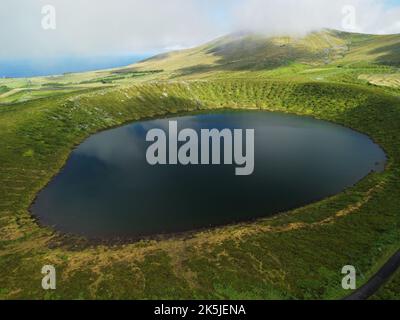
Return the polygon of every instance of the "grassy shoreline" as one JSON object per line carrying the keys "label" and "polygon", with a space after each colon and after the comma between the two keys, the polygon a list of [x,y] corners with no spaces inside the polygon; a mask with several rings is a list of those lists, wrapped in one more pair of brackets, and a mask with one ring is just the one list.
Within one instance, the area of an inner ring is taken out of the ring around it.
{"label": "grassy shoreline", "polygon": [[[227,223],[222,226],[206,227],[195,229],[188,231],[134,237],[122,238],[92,238],[82,237],[89,247],[101,245],[110,246],[117,245],[134,244],[141,241],[183,240],[188,239],[202,232],[213,231],[217,231],[223,227],[233,227],[242,224],[253,224],[268,218],[255,218],[246,220]],[[186,111],[154,117],[142,118],[133,122],[129,120],[120,124],[101,129],[90,135],[91,137],[102,132],[139,122],[151,121],[158,119],[170,119],[178,117],[211,114],[220,114],[225,112],[230,113],[235,112],[239,113],[248,111],[261,112],[270,112],[269,110],[249,107],[245,108],[234,108],[224,107],[217,109],[212,108],[207,110],[202,109],[194,111]],[[75,144],[68,155],[67,159],[57,173],[53,175],[39,192],[37,192],[34,199],[30,205],[28,211],[33,218],[36,224],[43,228],[49,228],[55,233],[66,239],[76,239],[81,236],[71,234],[57,230],[56,226],[52,227],[41,222],[39,217],[33,213],[32,208],[40,192],[47,187],[49,183],[59,175],[64,170],[65,166],[68,162],[73,151],[89,137]],[[319,200],[315,200],[301,207],[304,207],[335,197],[337,193],[326,196]],[[273,111],[273,113],[284,114],[290,114],[315,119],[312,115],[307,115],[297,114],[280,111]],[[375,144],[382,148],[371,136],[366,136]],[[297,207],[271,216],[294,211]],[[328,120],[324,120],[320,118],[319,121],[335,124],[338,124]],[[354,128],[349,128],[362,134],[363,133]],[[355,186],[345,188],[342,193]],[[367,178],[369,174],[367,174],[362,180]],[[386,171],[387,164],[386,163],[385,168]],[[387,158],[385,153],[386,160]]]}
{"label": "grassy shoreline", "polygon": [[[8,187],[0,189],[0,268],[6,274],[0,281],[0,298],[140,298],[287,298],[291,299],[340,298],[348,294],[340,288],[341,266],[354,263],[364,275],[363,283],[384,263],[383,258],[400,245],[398,201],[400,193],[398,124],[400,120],[400,100],[376,88],[328,83],[271,81],[221,81],[158,82],[107,89],[29,102],[0,113],[1,146],[5,153],[1,154],[0,181]],[[199,232],[188,239],[173,239],[107,246],[88,244],[85,240],[57,235],[50,228],[39,228],[27,211],[37,192],[62,168],[73,147],[95,132],[137,120],[196,111],[220,110],[229,107],[244,109],[249,108],[307,115],[345,125],[368,135],[385,149],[389,158],[387,170],[381,174],[372,174],[352,188],[339,195],[270,219]],[[41,266],[46,263],[54,264],[59,272],[59,290],[47,294],[40,288]],[[347,243],[346,238],[354,237],[353,243]]]}

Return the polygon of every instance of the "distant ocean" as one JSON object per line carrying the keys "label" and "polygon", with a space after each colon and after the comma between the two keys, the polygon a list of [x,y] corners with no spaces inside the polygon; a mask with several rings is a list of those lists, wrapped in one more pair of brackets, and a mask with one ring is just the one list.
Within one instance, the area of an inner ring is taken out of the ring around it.
{"label": "distant ocean", "polygon": [[125,66],[147,58],[149,56],[127,55],[115,56],[75,57],[64,57],[48,59],[33,59],[29,60],[25,59],[0,59],[0,77],[14,78],[29,77],[52,75],[57,75],[65,73],[91,71]]}

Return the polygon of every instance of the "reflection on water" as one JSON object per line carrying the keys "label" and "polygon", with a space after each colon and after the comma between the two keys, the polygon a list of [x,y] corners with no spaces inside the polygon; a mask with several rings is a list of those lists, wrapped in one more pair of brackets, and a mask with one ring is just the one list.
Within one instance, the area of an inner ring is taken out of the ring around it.
{"label": "reflection on water", "polygon": [[[268,216],[313,202],[337,193],[359,181],[370,172],[383,170],[385,163],[385,153],[366,136],[337,125],[304,117],[257,111],[245,111],[191,116],[172,119],[140,122],[96,134],[88,139],[74,151],[62,172],[41,192],[32,208],[33,212],[43,223],[53,226],[58,230],[95,238],[134,237],[186,231]],[[150,166],[146,161],[146,149],[151,144],[145,141],[147,131],[154,128],[162,128],[167,131],[169,120],[177,120],[179,129],[192,128],[199,132],[203,129],[255,129],[255,170],[252,176],[234,176],[234,165],[208,166]]]}

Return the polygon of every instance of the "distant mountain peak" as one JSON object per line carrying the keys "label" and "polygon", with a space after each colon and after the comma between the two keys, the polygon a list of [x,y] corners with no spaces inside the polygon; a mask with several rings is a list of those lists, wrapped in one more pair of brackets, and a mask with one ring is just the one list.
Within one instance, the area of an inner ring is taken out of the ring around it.
{"label": "distant mountain peak", "polygon": [[218,38],[195,48],[165,53],[151,58],[132,66],[138,70],[163,70],[174,76],[185,76],[193,74],[227,71],[248,71],[271,70],[295,63],[313,66],[320,65],[325,65],[340,61],[340,63],[362,63],[369,62],[396,66],[400,64],[400,35],[384,36],[370,35],[353,33],[331,29],[322,29],[300,36],[280,35],[280,36],[246,30],[238,31]]}

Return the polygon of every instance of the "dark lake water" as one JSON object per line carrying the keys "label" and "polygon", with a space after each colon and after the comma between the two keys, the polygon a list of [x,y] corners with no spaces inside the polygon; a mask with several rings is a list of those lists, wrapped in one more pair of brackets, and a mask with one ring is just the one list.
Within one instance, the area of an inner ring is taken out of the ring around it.
{"label": "dark lake water", "polygon": [[[338,193],[353,185],[372,171],[383,171],[386,160],[383,150],[366,136],[344,127],[306,117],[258,111],[231,112],[204,114],[161,120],[139,122],[96,134],[89,138],[73,152],[65,167],[38,196],[32,207],[33,214],[43,223],[61,231],[93,238],[129,238],[187,231],[239,222],[272,215],[308,204]],[[168,128],[168,120],[178,120],[178,129],[190,128],[198,131],[202,129],[255,129],[255,169],[252,176],[235,176],[235,165],[165,166],[150,166],[146,160],[146,150],[151,143],[145,141],[148,130],[155,128]]]}

